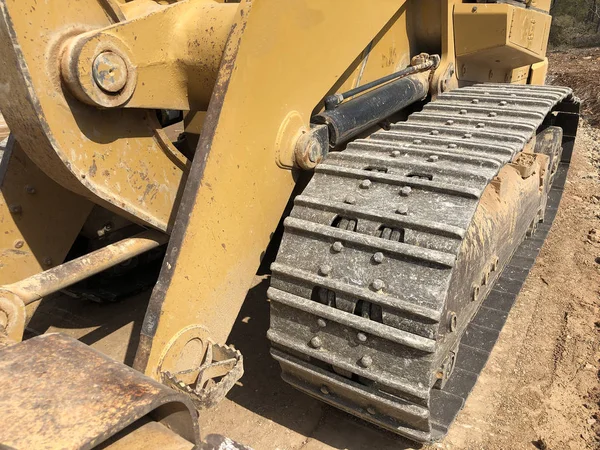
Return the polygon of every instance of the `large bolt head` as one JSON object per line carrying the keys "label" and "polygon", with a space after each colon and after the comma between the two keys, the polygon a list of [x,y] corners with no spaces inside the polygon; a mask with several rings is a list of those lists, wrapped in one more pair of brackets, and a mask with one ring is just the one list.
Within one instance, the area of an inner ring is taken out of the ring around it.
{"label": "large bolt head", "polygon": [[109,93],[117,93],[124,88],[127,82],[128,74],[127,65],[124,59],[116,53],[109,51],[105,51],[97,56],[93,63],[93,79],[100,88]]}

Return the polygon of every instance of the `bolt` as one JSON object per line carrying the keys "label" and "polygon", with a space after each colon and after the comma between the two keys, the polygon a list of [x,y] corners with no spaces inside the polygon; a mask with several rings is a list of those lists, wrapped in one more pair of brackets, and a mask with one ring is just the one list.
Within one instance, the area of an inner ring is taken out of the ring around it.
{"label": "bolt", "polygon": [[370,180],[363,180],[360,185],[360,188],[364,189],[368,189],[371,185],[372,184]]}
{"label": "bolt", "polygon": [[456,149],[457,148],[457,144],[451,143],[449,145],[448,143],[448,148],[452,149]]}
{"label": "bolt", "polygon": [[478,9],[475,5],[472,9],[472,13],[478,12],[477,11]]}
{"label": "bolt", "polygon": [[395,150],[391,152],[391,156],[394,157],[399,157],[401,153],[400,151],[396,150]]}
{"label": "bolt", "polygon": [[310,340],[310,346],[317,349],[321,347],[322,346],[322,342],[320,338],[317,335]]}
{"label": "bolt", "polygon": [[497,115],[497,113],[495,112],[490,112],[489,115],[489,117],[496,117]]}
{"label": "bolt", "polygon": [[357,335],[357,338],[359,342],[363,342],[363,343],[367,341],[367,337],[364,333],[360,333],[360,331]]}
{"label": "bolt", "polygon": [[25,188],[26,193],[29,194],[34,194],[36,193],[36,189],[33,186],[27,185]]}
{"label": "bolt", "polygon": [[320,390],[324,395],[328,395],[330,391],[329,390],[327,387],[328,386],[322,385],[324,386],[321,386]]}
{"label": "bolt", "polygon": [[46,257],[43,262],[45,266],[52,266],[53,262],[52,258],[50,257]]}
{"label": "bolt", "polygon": [[365,355],[360,359],[359,364],[365,368],[367,368],[371,366],[373,362],[373,361],[371,357],[367,355]]}
{"label": "bolt", "polygon": [[434,162],[438,161],[439,157],[436,155],[431,155],[428,157],[428,161],[430,162]]}
{"label": "bolt", "polygon": [[485,123],[478,123],[476,127],[479,128],[485,128]]}
{"label": "bolt", "polygon": [[372,415],[375,415],[376,414],[376,410],[372,407],[368,407],[367,410],[368,413]]}
{"label": "bolt", "polygon": [[476,301],[477,300],[479,296],[479,292],[480,290],[479,286],[475,285],[474,284],[473,289],[472,301]]}
{"label": "bolt", "polygon": [[18,214],[22,213],[22,207],[19,205],[11,205],[9,208],[10,212],[14,214]]}
{"label": "bolt", "polygon": [[319,269],[320,274],[324,276],[328,276],[330,273],[332,269],[331,266],[327,265],[321,265]]}
{"label": "bolt", "polygon": [[406,206],[402,205],[397,208],[396,213],[402,215],[407,215],[408,213],[408,209]]}
{"label": "bolt", "polygon": [[507,101],[503,101],[505,100],[501,101],[500,101],[499,105],[502,106],[506,106],[508,104]]}
{"label": "bolt", "polygon": [[16,240],[14,243],[14,247],[18,249],[22,248],[24,244],[24,241],[22,240]]}
{"label": "bolt", "polygon": [[332,244],[332,250],[337,253],[341,252],[343,249],[343,244],[339,241],[337,241]]}
{"label": "bolt", "polygon": [[109,93],[116,93],[123,89],[127,82],[128,74],[127,65],[125,61],[122,57],[111,51],[107,51],[98,55],[93,62],[93,79],[100,88]]}
{"label": "bolt", "polygon": [[411,187],[407,186],[403,186],[400,191],[400,195],[404,196],[408,196],[411,192],[412,191]]}
{"label": "bolt", "polygon": [[416,145],[418,145],[422,143],[422,140],[418,139],[416,139],[412,142]]}
{"label": "bolt", "polygon": [[384,259],[384,257],[383,253],[379,252],[378,252],[373,255],[373,261],[378,264],[382,263]]}
{"label": "bolt", "polygon": [[356,199],[353,195],[349,195],[344,199],[345,203],[352,205],[354,205],[356,203]]}
{"label": "bolt", "polygon": [[489,272],[485,272],[482,276],[481,284],[483,285],[487,285],[489,281]]}
{"label": "bolt", "polygon": [[459,114],[464,115],[465,115],[469,112],[465,109],[461,109],[459,112]]}
{"label": "bolt", "polygon": [[457,324],[457,318],[456,313],[452,312],[450,313],[449,328],[451,332],[454,332],[456,330]]}
{"label": "bolt", "polygon": [[433,135],[439,135],[439,131],[437,130],[432,130],[430,134]]}
{"label": "bolt", "polygon": [[325,320],[321,318],[320,317],[317,321],[318,326],[322,328],[325,328],[327,324]]}
{"label": "bolt", "polygon": [[499,259],[496,255],[492,263],[491,269],[492,271],[496,271],[498,269]]}
{"label": "bolt", "polygon": [[374,290],[378,291],[382,290],[385,286],[384,282],[380,279],[376,279],[372,282],[372,286]]}
{"label": "bolt", "polygon": [[466,139],[468,139],[472,138],[472,134],[470,133],[465,133],[463,137]]}
{"label": "bolt", "polygon": [[454,120],[447,120],[446,125],[453,125],[455,123]]}
{"label": "bolt", "polygon": [[477,104],[479,103],[479,99],[473,99],[472,102],[473,104]]}

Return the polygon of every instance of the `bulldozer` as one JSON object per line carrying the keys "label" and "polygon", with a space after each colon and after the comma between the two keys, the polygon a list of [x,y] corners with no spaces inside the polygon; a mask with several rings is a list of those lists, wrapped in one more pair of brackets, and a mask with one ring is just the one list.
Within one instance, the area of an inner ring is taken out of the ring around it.
{"label": "bulldozer", "polygon": [[[282,379],[303,392],[370,423],[417,442],[441,441],[473,389],[556,215],[569,166],[579,118],[579,101],[568,87],[546,86],[550,0],[292,0],[0,0],[0,108],[10,130],[0,161],[0,447],[14,449],[202,448],[198,414],[209,414],[243,375],[243,357],[228,337],[268,245],[277,246],[268,292],[271,354],[280,364]],[[26,327],[41,303],[55,292],[69,292],[84,301],[112,302],[140,289],[152,289],[132,368],[60,332],[31,336]]]}

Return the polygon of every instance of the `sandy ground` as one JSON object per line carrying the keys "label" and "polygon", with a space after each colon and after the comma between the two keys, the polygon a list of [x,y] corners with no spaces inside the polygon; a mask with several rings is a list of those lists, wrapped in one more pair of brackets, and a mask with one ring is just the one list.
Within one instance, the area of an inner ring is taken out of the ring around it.
{"label": "sandy ground", "polygon": [[[218,407],[201,415],[202,434],[221,433],[257,449],[315,450],[336,449],[491,449],[600,449],[600,313],[600,131],[584,124],[580,132],[564,198],[553,228],[497,343],[491,357],[465,407],[443,442],[427,447],[419,447],[325,405],[296,391],[281,381],[278,366],[270,357],[267,338],[269,307],[266,297],[268,275],[257,276],[229,339],[244,353],[246,374]],[[30,334],[61,331],[76,337],[115,358],[131,364],[149,293],[145,293],[117,304],[101,305],[86,303],[63,296],[55,296],[42,302],[29,326]],[[550,74],[555,80],[576,66],[570,56],[554,54],[559,70]],[[600,90],[580,92],[592,99]],[[594,122],[594,108],[585,113]],[[600,65],[594,57],[583,61]],[[568,85],[568,76],[558,79]]]}

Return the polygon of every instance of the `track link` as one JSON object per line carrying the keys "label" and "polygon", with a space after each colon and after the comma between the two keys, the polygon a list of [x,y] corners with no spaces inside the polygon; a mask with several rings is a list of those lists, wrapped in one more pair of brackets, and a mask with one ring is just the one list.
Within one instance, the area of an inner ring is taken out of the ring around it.
{"label": "track link", "polygon": [[[284,221],[285,231],[278,256],[272,267],[272,280],[268,295],[271,302],[271,327],[267,335],[272,342],[272,356],[281,364],[283,380],[314,397],[389,430],[420,442],[441,439],[472,389],[541,244],[538,238],[524,242],[513,257],[521,235],[505,257],[491,262],[493,274],[475,303],[457,282],[456,263],[483,192],[500,170],[525,148],[540,127],[556,121],[552,111],[562,109],[573,112],[575,107],[560,108],[563,103],[576,103],[570,89],[544,86],[478,85],[445,93],[403,122],[348,145],[345,151],[332,153],[315,169],[314,177],[296,201],[290,216]],[[555,213],[568,165],[560,165],[546,210]],[[448,316],[448,300],[461,304],[476,303],[467,319]],[[544,238],[550,226],[548,221],[540,227]]]}

